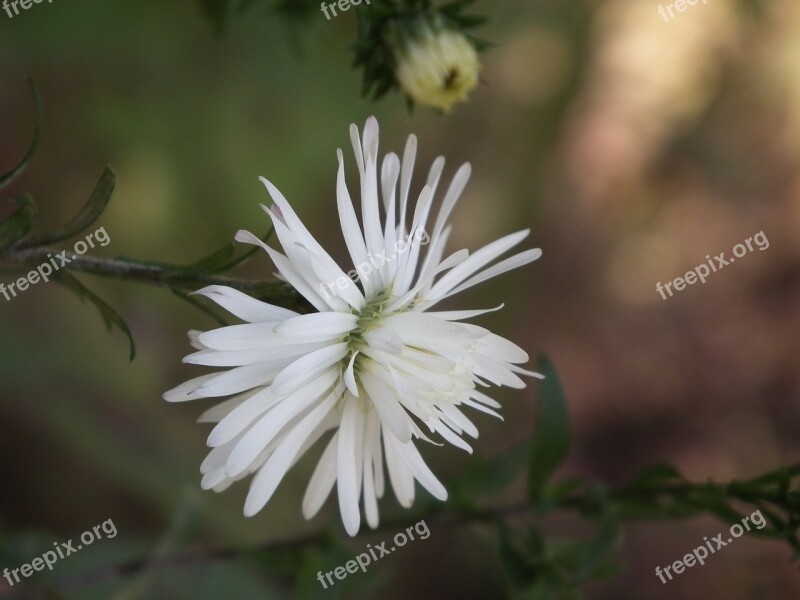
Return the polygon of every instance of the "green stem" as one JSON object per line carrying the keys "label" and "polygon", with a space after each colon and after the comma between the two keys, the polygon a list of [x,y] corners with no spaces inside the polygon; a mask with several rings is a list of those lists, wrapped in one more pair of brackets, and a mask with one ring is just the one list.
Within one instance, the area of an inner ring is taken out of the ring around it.
{"label": "green stem", "polygon": [[[775,484],[783,477],[800,475],[799,464],[748,480],[725,483],[667,483],[644,488],[626,486],[607,492],[599,499],[589,487],[555,500],[551,509],[577,512],[590,519],[602,514],[611,514],[619,521],[643,520],[657,518],[678,518],[706,512],[719,517],[710,507],[705,509],[691,500],[694,495],[711,493],[727,500],[738,501],[758,507],[765,501],[791,515],[797,510],[785,497],[780,497],[770,490],[759,490],[758,486]],[[244,548],[231,547],[198,549],[153,561],[149,559],[138,559],[57,582],[55,587],[60,590],[70,590],[137,574],[147,569],[164,569],[200,563],[234,559],[251,555],[279,554],[324,547],[332,537],[330,531],[324,530],[310,535]],[[399,518],[384,520],[378,528],[368,533],[370,537],[387,532],[401,531],[423,520],[430,526],[442,528],[494,523],[515,517],[541,514],[539,507],[527,501],[507,505],[486,508],[458,507],[430,503],[413,514],[406,513]],[[760,536],[789,538],[789,532],[767,527],[749,532]],[[663,512],[664,500],[683,508],[683,513]],[[636,511],[624,510],[631,503],[635,503]]]}
{"label": "green stem", "polygon": [[[80,272],[110,279],[121,280],[192,291],[210,285],[217,285],[231,287],[259,299],[284,307],[306,311],[308,306],[304,299],[295,291],[284,283],[275,281],[252,281],[214,274],[190,272],[179,267],[163,264],[142,262],[120,257],[108,259],[84,255],[73,258],[61,268],[74,272]],[[56,257],[60,251],[45,247],[38,247],[28,249],[10,250],[1,257],[12,263],[33,268],[45,263],[50,263],[51,257]],[[60,259],[55,259],[60,266]]]}

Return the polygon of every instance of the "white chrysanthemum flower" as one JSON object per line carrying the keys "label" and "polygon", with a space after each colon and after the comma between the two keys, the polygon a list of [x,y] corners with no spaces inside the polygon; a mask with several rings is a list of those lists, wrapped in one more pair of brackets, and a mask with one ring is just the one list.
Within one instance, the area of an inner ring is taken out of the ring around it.
{"label": "white chrysanthemum flower", "polygon": [[434,311],[435,305],[456,293],[539,258],[541,250],[528,250],[487,266],[527,237],[528,231],[511,234],[470,254],[464,249],[442,258],[450,229],[446,222],[467,182],[471,167],[466,163],[456,172],[428,236],[429,215],[445,162],[441,157],[434,162],[415,206],[408,206],[417,139],[410,135],[402,161],[393,153],[385,155],[378,175],[378,123],[370,117],[360,141],[357,126],[351,126],[351,136],[360,174],[362,225],[358,221],[346,184],[340,149],[337,194],[340,223],[359,282],[353,281],[316,241],[274,185],[262,179],[276,205],[267,210],[285,254],[271,248],[248,231],[237,232],[236,240],[263,246],[281,274],[318,312],[302,314],[261,302],[231,288],[212,286],[197,291],[247,323],[189,335],[198,352],[185,357],[188,363],[231,369],[192,379],[163,395],[168,402],[234,396],[202,414],[200,421],[217,423],[207,441],[212,450],[201,466],[203,488],[221,491],[236,481],[254,474],[243,512],[250,517],[263,508],[291,466],[327,432],[334,431],[311,478],[301,508],[307,520],[317,513],[335,484],[345,530],[354,536],[360,527],[362,498],[367,524],[378,526],[378,500],[385,492],[384,464],[396,497],[403,508],[412,506],[416,480],[437,499],[446,500],[447,492],[424,462],[413,440],[437,437],[471,453],[462,435],[477,437],[479,431],[462,410],[467,406],[495,416],[500,405],[482,391],[491,385],[524,388],[520,375],[538,375],[516,366],[529,358],[517,345],[483,328],[462,322],[490,310]]}
{"label": "white chrysanthemum flower", "polygon": [[476,86],[479,80],[480,62],[476,49],[463,34],[446,28],[430,26],[426,24],[421,26],[417,34],[407,39],[397,54],[397,65],[395,71],[395,78],[405,94],[418,103],[440,109],[446,113],[457,103],[466,101],[470,93]]}

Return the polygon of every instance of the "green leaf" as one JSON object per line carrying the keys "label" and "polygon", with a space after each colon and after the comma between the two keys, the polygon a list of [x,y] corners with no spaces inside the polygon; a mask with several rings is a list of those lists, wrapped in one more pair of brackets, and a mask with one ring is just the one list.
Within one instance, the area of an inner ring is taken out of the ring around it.
{"label": "green leaf", "polygon": [[75,217],[64,226],[53,232],[34,236],[20,246],[24,248],[54,243],[74,236],[84,231],[97,220],[107,207],[116,184],[116,175],[110,167],[107,165],[89,199]]}
{"label": "green leaf", "polygon": [[457,502],[464,501],[468,502],[476,496],[499,492],[510,485],[527,464],[530,451],[529,443],[526,442],[515,447],[496,458],[488,461],[478,457],[473,460],[460,480],[452,486],[452,496]]}
{"label": "green leaf", "polygon": [[[498,531],[499,555],[509,584],[513,591],[524,589],[537,579],[537,565],[541,560],[542,547],[538,553],[532,551],[530,538],[525,545],[518,540],[522,532],[515,532],[509,529],[505,524],[498,523]],[[533,534],[529,533],[529,537],[534,538]]]}
{"label": "green leaf", "polygon": [[530,453],[528,488],[528,498],[538,502],[542,497],[544,488],[553,472],[568,454],[570,439],[570,427],[568,410],[561,385],[552,363],[545,356],[539,360],[539,370],[546,378],[541,382],[538,406],[538,418]]}
{"label": "green leaf", "polygon": [[6,220],[0,223],[0,251],[4,251],[26,236],[33,226],[37,215],[37,208],[32,198],[29,194],[25,193],[12,198],[11,202],[21,205]]}
{"label": "green leaf", "polygon": [[682,475],[674,466],[665,464],[656,464],[645,467],[636,477],[631,485],[634,488],[646,488],[659,486],[668,483],[685,483],[686,481]]}
{"label": "green leaf", "polygon": [[55,279],[72,291],[82,300],[87,300],[97,308],[108,330],[112,331],[115,326],[126,335],[129,343],[131,362],[135,357],[136,351],[134,341],[131,333],[127,325],[120,315],[115,311],[104,301],[88,289],[77,279],[72,275],[66,271],[59,271]]}
{"label": "green leaf", "polygon": [[42,117],[42,110],[41,99],[38,90],[32,80],[28,79],[29,85],[34,98],[36,113],[35,129],[33,138],[28,149],[18,164],[7,173],[0,177],[0,189],[8,185],[21,174],[33,155],[39,143]]}
{"label": "green leaf", "polygon": [[622,566],[614,560],[620,546],[620,532],[617,524],[611,521],[602,523],[596,537],[584,545],[581,555],[581,563],[576,573],[576,577],[579,582],[585,582],[602,579],[617,574],[622,570]]}
{"label": "green leaf", "polygon": [[709,512],[732,524],[741,521],[742,515],[731,506],[726,496],[722,490],[711,489],[707,490],[699,489],[695,489],[688,493],[685,502],[686,506]]}
{"label": "green leaf", "polygon": [[[223,266],[218,270],[222,272],[227,271],[241,264],[250,258],[260,250],[260,246],[256,246],[254,245],[241,255]],[[268,231],[261,239],[265,243],[267,243],[274,232],[274,225]]]}
{"label": "green leaf", "polygon": [[[238,257],[233,258],[236,248],[236,244],[230,243],[222,248],[203,258],[188,265],[176,267],[169,265],[163,265],[171,271],[183,274],[210,273],[218,273],[227,271],[240,264],[255,254],[261,248],[257,245],[250,248]],[[260,239],[266,243],[274,231],[274,227],[273,227]]]}
{"label": "green leaf", "polygon": [[225,265],[228,264],[235,251],[234,243],[230,243],[209,255],[191,264],[175,268],[176,271],[191,273],[212,273],[224,270]]}

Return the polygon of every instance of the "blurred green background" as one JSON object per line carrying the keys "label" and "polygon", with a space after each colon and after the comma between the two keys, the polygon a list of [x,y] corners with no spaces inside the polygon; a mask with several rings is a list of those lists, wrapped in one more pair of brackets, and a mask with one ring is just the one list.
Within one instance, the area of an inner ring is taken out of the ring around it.
{"label": "blurred green background", "polygon": [[[224,245],[240,227],[262,234],[269,226],[258,204],[268,199],[256,176],[270,177],[332,254],[346,256],[335,212],[336,147],[343,147],[350,168],[348,125],[375,113],[382,125],[381,149],[400,151],[408,132],[420,136],[419,170],[443,153],[451,176],[460,162],[471,161],[474,175],[454,217],[453,247],[475,248],[511,230],[531,227],[531,244],[544,248],[542,260],[458,297],[454,307],[506,306],[478,321],[535,353],[548,352],[560,371],[572,409],[575,439],[567,471],[620,484],[647,463],[671,462],[696,481],[750,476],[798,459],[800,332],[800,9],[795,0],[701,2],[665,23],[654,0],[501,0],[478,2],[476,10],[492,18],[480,34],[497,44],[484,55],[483,85],[447,118],[420,107],[410,114],[397,94],[374,105],[359,98],[360,74],[348,67],[355,26],[352,12],[327,22],[321,13],[294,23],[258,5],[217,36],[194,2],[53,0],[11,19],[0,11],[0,172],[14,165],[30,140],[35,114],[24,77],[35,79],[44,101],[43,142],[26,172],[3,197],[28,189],[39,204],[42,229],[63,224],[82,206],[107,162],[117,171],[117,191],[101,222],[112,242],[96,254],[187,264]],[[0,567],[17,567],[51,546],[111,518],[120,533],[57,564],[53,577],[65,578],[129,557],[162,557],[196,545],[235,546],[296,537],[339,521],[334,499],[313,522],[304,523],[298,505],[318,454],[300,462],[264,511],[251,520],[241,515],[246,483],[219,495],[198,488],[208,426],[194,423],[204,406],[165,404],[162,392],[203,371],[180,364],[189,349],[184,332],[215,325],[164,289],[82,278],[125,317],[138,343],[138,357],[129,364],[123,335],[107,334],[92,308],[55,284],[37,285],[0,309]],[[654,576],[654,566],[670,564],[721,527],[709,518],[674,523],[631,524],[626,530],[623,574],[586,589],[594,599],[797,598],[800,582],[784,545],[745,538],[665,586]],[[344,598],[501,598],[506,592],[495,552],[478,531],[431,527],[431,535],[348,580]],[[289,598],[294,593],[286,578],[268,576],[248,561],[232,560],[155,572],[74,589],[67,598]],[[501,390],[505,423],[476,416],[481,432],[475,454],[494,457],[530,435],[535,417],[536,384],[521,392]],[[663,302],[655,288],[762,230],[771,244]],[[449,447],[422,452],[445,484],[463,472],[471,457]],[[264,278],[274,269],[261,254],[236,272],[241,277]],[[323,591],[310,572],[304,594],[327,598],[342,590]],[[370,536],[347,543],[343,561],[362,551]],[[553,533],[581,532],[577,524],[564,520],[553,524]],[[400,512],[393,498],[381,503],[382,517]],[[0,599],[10,591],[0,579]]]}

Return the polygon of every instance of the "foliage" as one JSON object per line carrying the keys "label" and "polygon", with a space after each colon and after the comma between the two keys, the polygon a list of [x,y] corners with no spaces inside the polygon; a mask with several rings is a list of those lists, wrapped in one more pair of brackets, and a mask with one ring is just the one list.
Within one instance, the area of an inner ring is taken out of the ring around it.
{"label": "foliage", "polygon": [[[362,70],[362,96],[376,101],[391,90],[399,90],[395,75],[397,53],[403,46],[406,39],[414,37],[421,23],[433,23],[464,33],[479,51],[486,49],[490,43],[472,35],[472,31],[486,22],[488,18],[466,12],[475,0],[458,0],[437,4],[430,0],[373,0],[369,5],[364,2],[352,7],[357,22],[356,39],[350,47],[353,54],[353,67]],[[232,15],[240,15],[265,6],[270,14],[276,13],[285,18],[295,20],[308,20],[321,16],[319,0],[229,0],[198,0],[198,4],[216,32],[222,32]],[[414,104],[408,99],[409,108]]]}
{"label": "foliage", "polygon": [[[87,301],[97,309],[109,331],[117,328],[128,338],[130,359],[134,360],[136,352],[133,336],[123,317],[69,271],[76,271],[118,279],[130,280],[169,287],[175,295],[210,315],[217,323],[226,323],[214,309],[189,295],[186,290],[193,291],[201,287],[214,284],[225,285],[246,291],[255,297],[272,299],[281,304],[305,309],[306,305],[289,287],[277,282],[250,282],[220,276],[243,262],[253,255],[256,249],[249,249],[236,256],[236,247],[231,243],[220,249],[188,265],[176,265],[131,260],[123,257],[104,259],[87,256],[76,256],[54,273],[53,279],[74,293],[83,301]],[[19,194],[10,200],[20,206],[0,223],[0,267],[6,262],[11,268],[2,271],[22,275],[45,263],[60,252],[50,245],[81,235],[100,218],[110,202],[116,183],[116,174],[107,166],[82,209],[65,225],[53,231],[32,235],[38,213],[36,205],[29,193]],[[38,92],[34,84],[30,82],[36,105],[36,124],[34,137],[22,160],[0,179],[0,189],[10,184],[26,168],[37,146],[40,132],[41,104]],[[271,231],[263,239],[268,240]]]}
{"label": "foliage", "polygon": [[[432,530],[448,527],[474,528],[475,534],[489,527],[495,556],[505,575],[509,598],[516,600],[575,600],[586,598],[581,589],[586,583],[617,575],[623,568],[616,556],[622,544],[622,527],[627,520],[677,519],[703,514],[715,516],[728,525],[737,522],[752,509],[760,509],[768,524],[747,534],[787,542],[794,552],[792,559],[800,558],[800,465],[780,469],[752,479],[721,484],[688,482],[675,468],[663,464],[646,468],[627,485],[613,489],[602,483],[553,476],[565,457],[567,404],[551,362],[543,357],[539,363],[550,379],[539,386],[540,417],[530,440],[489,462],[472,464],[460,480],[448,486],[455,492],[445,505],[424,499],[415,513],[383,521],[376,534],[400,531],[424,518]],[[190,565],[204,564],[209,568],[234,561],[252,567],[269,579],[291,585],[297,598],[323,597],[315,576],[353,559],[357,547],[364,549],[362,537],[347,545],[332,528],[308,536],[250,548],[215,548],[159,557],[107,557],[65,577],[50,575],[29,585],[43,597],[60,598],[62,592],[78,589],[91,589],[110,580],[125,579],[146,572],[159,579],[172,580]],[[588,536],[567,539],[547,533],[546,516],[569,511],[582,517],[594,532]],[[523,475],[528,478],[528,489],[536,492],[516,504],[483,504],[484,497],[502,494]],[[324,597],[340,597],[369,583],[372,575],[359,572],[324,592]],[[0,552],[12,563],[32,554],[31,547],[21,553],[18,541],[0,542]],[[547,434],[544,430],[556,423],[558,432]]]}

